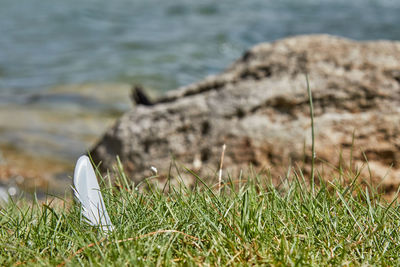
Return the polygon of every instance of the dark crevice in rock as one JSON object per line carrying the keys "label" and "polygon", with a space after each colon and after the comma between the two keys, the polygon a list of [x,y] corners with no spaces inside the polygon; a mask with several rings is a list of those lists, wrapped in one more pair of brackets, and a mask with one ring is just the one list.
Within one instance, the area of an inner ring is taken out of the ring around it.
{"label": "dark crevice in rock", "polygon": [[170,96],[166,96],[159,99],[156,103],[167,103],[172,102],[180,98],[191,96],[203,93],[209,91],[214,90],[218,90],[224,87],[227,83],[227,81],[213,80],[212,81],[208,81],[201,83],[200,83],[193,87],[187,87],[189,88],[182,90],[184,91],[182,94]]}
{"label": "dark crevice in rock", "polygon": [[246,69],[241,72],[239,76],[242,79],[251,79],[258,80],[269,77],[272,75],[272,70],[270,66],[265,66],[261,65],[263,66],[258,66],[254,68],[252,68]]}
{"label": "dark crevice in rock", "polygon": [[201,127],[201,134],[204,136],[208,134],[210,132],[211,126],[209,121],[206,120],[202,122]]}
{"label": "dark crevice in rock", "polygon": [[385,74],[389,77],[393,79],[398,83],[400,84],[400,70],[387,70],[383,72],[385,73],[383,74]]}
{"label": "dark crevice in rock", "polygon": [[234,115],[240,119],[246,116],[246,112],[242,109],[244,108],[240,108],[240,107],[236,109],[236,114]]}
{"label": "dark crevice in rock", "polygon": [[364,152],[368,160],[373,160],[380,161],[385,163],[385,165],[390,166],[397,167],[397,160],[396,153],[392,150],[375,150],[369,149],[371,150],[367,150]]}
{"label": "dark crevice in rock", "polygon": [[211,157],[211,150],[208,148],[203,148],[201,151],[201,161],[203,162],[207,162]]}

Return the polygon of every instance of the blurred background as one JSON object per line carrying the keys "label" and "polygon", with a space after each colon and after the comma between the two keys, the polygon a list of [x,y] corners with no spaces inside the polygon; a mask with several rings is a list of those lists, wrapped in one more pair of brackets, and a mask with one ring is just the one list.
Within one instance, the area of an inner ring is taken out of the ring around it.
{"label": "blurred background", "polygon": [[142,84],[153,97],[166,91],[197,81],[210,74],[218,73],[227,67],[246,50],[256,44],[298,34],[323,33],[338,35],[358,40],[400,39],[400,0],[239,0],[222,1],[206,0],[199,1],[181,0],[112,0],[61,1],[45,0],[0,0],[0,191],[22,185],[26,188],[40,188],[54,192],[63,192],[77,157],[87,151],[102,134],[123,112],[133,107],[128,95],[132,84]]}

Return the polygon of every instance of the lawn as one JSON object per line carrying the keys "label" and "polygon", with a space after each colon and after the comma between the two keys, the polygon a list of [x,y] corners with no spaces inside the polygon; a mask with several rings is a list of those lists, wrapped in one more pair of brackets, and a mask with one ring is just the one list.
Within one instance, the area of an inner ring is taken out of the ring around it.
{"label": "lawn", "polygon": [[[73,266],[77,265],[130,266],[158,265],[162,266],[185,265],[217,266],[232,265],[383,265],[400,266],[399,247],[400,242],[399,227],[399,205],[397,201],[388,203],[368,186],[361,187],[358,182],[348,184],[337,178],[325,183],[317,174],[318,187],[308,184],[300,171],[293,171],[291,175],[280,180],[277,186],[268,175],[250,172],[245,176],[225,180],[220,193],[216,186],[209,186],[193,173],[198,182],[198,186],[189,188],[182,182],[174,187],[159,188],[149,183],[130,184],[120,172],[112,188],[106,178],[101,184],[104,199],[115,228],[111,233],[106,234],[84,222],[80,212],[80,205],[71,201],[71,197],[53,202],[49,200],[45,202],[21,200],[7,204],[0,212],[0,265],[61,265]],[[354,171],[354,179],[359,175]]]}

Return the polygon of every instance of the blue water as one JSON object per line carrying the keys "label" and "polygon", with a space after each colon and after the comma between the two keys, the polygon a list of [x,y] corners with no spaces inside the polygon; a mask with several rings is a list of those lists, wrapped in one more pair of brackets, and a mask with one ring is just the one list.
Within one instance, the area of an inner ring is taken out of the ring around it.
{"label": "blue water", "polygon": [[362,40],[367,39],[400,39],[400,1],[378,0],[242,0],[221,1],[207,0],[197,1],[181,0],[177,1],[153,0],[84,0],[55,1],[51,0],[0,0],[0,94],[14,95],[45,90],[52,86],[63,84],[74,84],[88,82],[139,82],[157,90],[163,91],[196,81],[209,74],[216,73],[223,69],[246,49],[259,42],[269,41],[295,34],[316,33],[329,33]]}
{"label": "blue water", "polygon": [[400,40],[400,1],[396,0],[197,0],[64,0],[0,0],[0,153],[3,146],[3,154],[15,152],[46,156],[71,162],[78,156],[86,151],[120,113],[131,107],[119,87],[102,85],[109,83],[140,83],[153,92],[163,93],[168,90],[197,81],[208,75],[220,72],[241,55],[245,50],[258,43],[298,34],[321,33],[333,34],[360,40],[389,39]]}

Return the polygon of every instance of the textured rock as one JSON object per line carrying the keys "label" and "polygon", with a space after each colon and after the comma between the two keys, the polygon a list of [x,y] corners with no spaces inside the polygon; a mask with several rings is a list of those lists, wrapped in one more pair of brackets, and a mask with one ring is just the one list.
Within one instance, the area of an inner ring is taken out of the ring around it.
{"label": "textured rock", "polygon": [[[111,168],[118,154],[125,165],[128,173],[137,181],[150,174],[149,166],[156,166],[162,176],[169,172],[172,156],[181,164],[211,178],[218,168],[221,146],[227,144],[224,165],[233,176],[242,168],[247,168],[251,163],[256,169],[270,168],[273,175],[283,175],[290,164],[310,162],[310,148],[311,144],[309,106],[304,72],[308,72],[314,100],[317,163],[320,171],[327,173],[332,170],[329,163],[322,169],[321,162],[328,162],[338,167],[341,155],[344,163],[349,164],[350,151],[353,150],[353,167],[359,166],[365,162],[364,154],[368,158],[371,176],[365,167],[362,177],[377,183],[386,175],[383,185],[390,192],[400,183],[400,42],[379,41],[373,42],[358,42],[326,35],[312,35],[295,37],[258,45],[254,47],[222,74],[210,77],[198,83],[170,92],[152,106],[139,106],[123,115],[91,151],[95,160],[102,161],[103,168]],[[305,164],[305,172],[309,172],[309,164]],[[390,173],[386,173],[391,165]]]}

